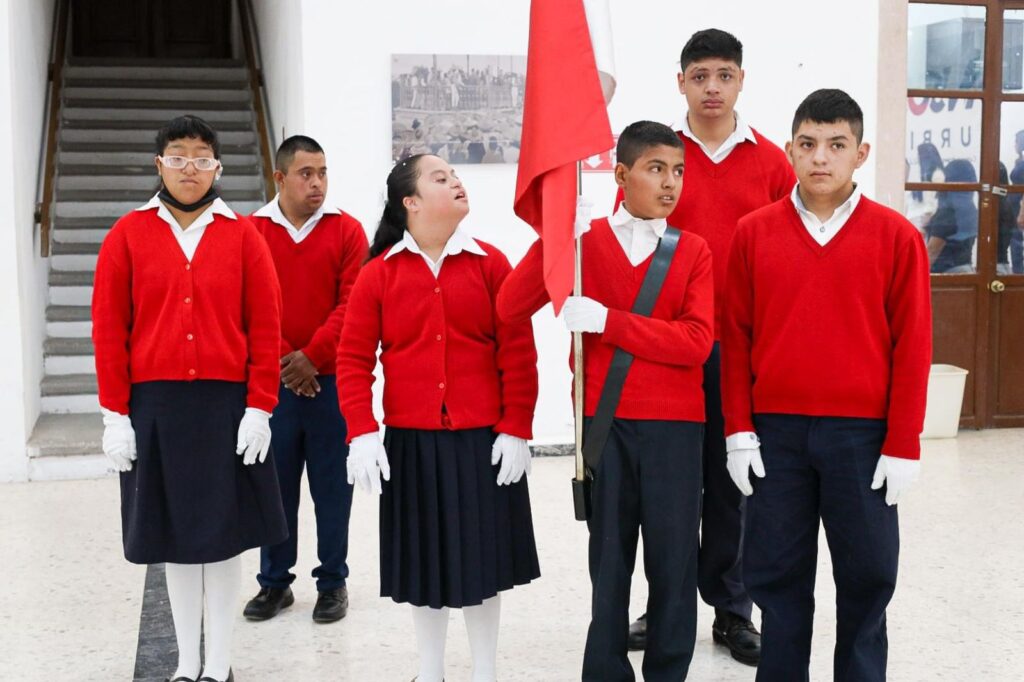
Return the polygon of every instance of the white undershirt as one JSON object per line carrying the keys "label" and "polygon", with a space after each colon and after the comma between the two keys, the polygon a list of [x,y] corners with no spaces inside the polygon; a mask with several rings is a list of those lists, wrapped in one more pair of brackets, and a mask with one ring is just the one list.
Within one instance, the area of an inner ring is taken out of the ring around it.
{"label": "white undershirt", "polygon": [[613,232],[629,261],[635,267],[651,256],[657,246],[658,242],[665,233],[667,226],[667,221],[663,219],[644,220],[636,218],[627,211],[625,203],[621,203],[616,213],[609,218],[609,223]]}
{"label": "white undershirt", "polygon": [[718,164],[725,160],[738,145],[745,141],[749,141],[756,144],[757,140],[751,128],[743,121],[738,113],[734,111],[735,123],[735,129],[717,149],[712,153],[704,143],[692,131],[689,125],[687,115],[683,115],[682,120],[676,123],[673,127],[685,136],[695,142],[714,164]]}
{"label": "white undershirt", "polygon": [[295,243],[300,243],[307,237],[326,214],[341,215],[341,210],[323,205],[298,229],[285,217],[280,207],[278,194],[274,199],[258,210],[252,215],[268,218],[276,224],[286,229],[289,235]]}
{"label": "white undershirt", "polygon": [[799,183],[791,191],[791,199],[806,229],[819,245],[824,246],[836,236],[852,215],[858,204],[861,197],[861,190],[855,185],[853,193],[845,202],[835,209],[832,215],[823,222],[812,212],[805,207],[799,193]]}
{"label": "white undershirt", "polygon": [[460,253],[464,251],[486,257],[486,251],[471,237],[458,227],[450,237],[436,262],[431,259],[419,246],[407,229],[403,234],[403,238],[392,247],[383,258],[385,260],[404,250],[421,255],[436,279],[439,275],[441,268],[446,257]]}
{"label": "white undershirt", "polygon": [[179,246],[189,262],[191,262],[208,225],[212,223],[217,215],[219,215],[235,220],[237,215],[218,197],[187,227],[183,229],[157,194],[146,204],[135,210],[142,211],[157,208],[157,216],[167,224]]}

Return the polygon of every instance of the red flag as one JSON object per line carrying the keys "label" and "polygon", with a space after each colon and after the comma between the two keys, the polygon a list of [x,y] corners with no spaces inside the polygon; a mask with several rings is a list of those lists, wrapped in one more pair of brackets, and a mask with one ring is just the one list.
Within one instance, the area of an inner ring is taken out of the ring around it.
{"label": "red flag", "polygon": [[557,314],[574,286],[574,223],[577,188],[576,162],[613,147],[611,130],[582,0],[532,0],[531,5],[529,45],[525,89],[523,127],[514,209],[516,214],[535,229],[544,241],[544,275],[545,285]]}

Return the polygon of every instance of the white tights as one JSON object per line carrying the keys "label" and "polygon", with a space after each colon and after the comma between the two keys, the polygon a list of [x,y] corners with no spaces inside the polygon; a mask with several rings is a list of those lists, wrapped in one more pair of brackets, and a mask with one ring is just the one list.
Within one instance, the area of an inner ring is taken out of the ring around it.
{"label": "white tights", "polygon": [[[500,594],[476,606],[462,608],[466,625],[473,662],[472,682],[495,682],[497,645],[500,617]],[[419,657],[419,670],[417,682],[441,682],[444,678],[444,659],[446,635],[449,618],[449,608],[435,609],[427,607],[412,607]]]}
{"label": "white tights", "polygon": [[200,678],[200,641],[203,629],[203,614],[204,594],[207,612],[205,635],[206,653],[203,674],[218,680],[226,680],[229,673],[232,636],[241,587],[241,561],[239,555],[224,561],[205,564],[182,564],[166,563],[165,568],[168,594],[174,623],[178,649],[178,667],[171,679],[182,676],[192,679]]}

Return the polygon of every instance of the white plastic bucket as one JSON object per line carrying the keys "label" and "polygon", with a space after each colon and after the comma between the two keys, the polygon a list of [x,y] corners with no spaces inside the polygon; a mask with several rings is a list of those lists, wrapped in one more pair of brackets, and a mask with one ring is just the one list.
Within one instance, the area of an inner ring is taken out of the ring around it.
{"label": "white plastic bucket", "polygon": [[937,364],[931,366],[927,391],[927,403],[922,438],[953,438],[957,436],[968,370],[951,365]]}

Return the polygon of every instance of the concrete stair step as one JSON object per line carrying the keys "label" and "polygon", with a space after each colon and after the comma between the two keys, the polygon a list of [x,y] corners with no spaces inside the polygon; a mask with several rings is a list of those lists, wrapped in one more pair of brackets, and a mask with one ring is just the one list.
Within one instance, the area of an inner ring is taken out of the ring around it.
{"label": "concrete stair step", "polygon": [[79,243],[71,242],[73,243],[56,242],[51,245],[51,255],[98,255],[100,247],[100,243],[90,242]]}
{"label": "concrete stair step", "polygon": [[85,338],[47,338],[44,342],[44,356],[89,356],[93,355],[93,347],[91,339]]}
{"label": "concrete stair step", "polygon": [[229,103],[250,106],[252,101],[251,92],[247,83],[236,83],[225,89],[182,88],[178,89],[143,87],[83,87],[65,86],[62,90],[62,94],[66,101],[105,100],[118,101],[123,105],[129,106],[138,101],[186,101],[206,104],[210,103],[225,104]]}
{"label": "concrete stair step", "polygon": [[[60,176],[57,180],[57,191],[80,190],[87,190],[97,192],[102,192],[108,190],[143,190],[149,192],[150,198],[156,191],[157,180],[154,170],[154,175],[105,175],[91,174]],[[247,190],[252,191],[262,191],[263,185],[262,177],[258,174],[244,174],[240,175],[230,174],[222,177],[218,182],[219,187],[225,191]]]}
{"label": "concrete stair step", "polygon": [[94,273],[81,271],[64,271],[50,270],[48,280],[50,287],[67,287],[92,286],[94,277]]}
{"label": "concrete stair step", "polygon": [[[76,141],[68,142],[60,142],[60,149],[70,152],[131,152],[155,154],[153,141],[145,142],[80,142]],[[246,144],[221,144],[221,154],[258,154],[258,149],[254,142]]]}
{"label": "concrete stair step", "polygon": [[[216,100],[206,101],[194,96],[188,100],[151,98],[153,99],[130,98],[123,99],[80,96],[72,97],[65,93],[62,106],[74,109],[101,109],[106,110],[127,107],[131,110],[142,109],[155,109],[193,113],[205,119],[208,111],[242,111],[251,112],[251,96],[247,90],[245,99],[229,100]],[[179,114],[176,113],[166,116],[166,121]]]}
{"label": "concrete stair step", "polygon": [[78,121],[103,122],[114,121],[151,122],[155,130],[174,117],[192,113],[200,116],[216,128],[223,122],[243,122],[254,126],[254,115],[251,109],[213,110],[201,110],[176,102],[164,108],[141,107],[135,102],[130,108],[119,103],[119,108],[105,108],[91,104],[81,107],[72,106],[65,103],[61,110],[62,121]]}
{"label": "concrete stair step", "polygon": [[[61,129],[66,130],[99,130],[103,131],[128,130],[144,130],[148,132],[152,142],[160,125],[152,120],[141,119],[135,120],[99,119],[65,119],[61,123]],[[252,121],[218,121],[215,126],[219,134],[231,131],[252,131],[253,127]]]}
{"label": "concrete stair step", "polygon": [[[69,142],[86,143],[114,143],[121,144],[134,143],[146,145],[148,149],[153,149],[155,145],[156,130],[144,127],[137,129],[126,129],[106,130],[65,128],[60,131],[60,143],[62,147]],[[218,131],[222,148],[226,145],[238,146],[243,145],[256,145],[256,134],[251,131]]]}
{"label": "concrete stair step", "polygon": [[30,458],[53,457],[67,457],[87,455],[102,455],[102,435],[103,431],[102,416],[97,412],[86,414],[42,414],[37,421],[28,443],[28,454]]}
{"label": "concrete stair step", "polygon": [[75,321],[71,322],[55,321],[47,321],[46,326],[46,334],[50,337],[56,338],[60,337],[65,338],[91,338],[92,325],[91,321]]}
{"label": "concrete stair step", "polygon": [[244,66],[217,66],[211,67],[181,66],[171,69],[159,66],[142,66],[141,60],[130,65],[112,66],[90,66],[68,65],[63,70],[65,81],[100,81],[108,85],[111,81],[139,81],[153,85],[164,82],[185,82],[191,84],[208,81],[216,82],[235,81],[248,81],[248,69]]}
{"label": "concrete stair step", "polygon": [[171,73],[164,72],[164,77],[139,78],[140,74],[122,70],[112,76],[99,76],[94,73],[64,75],[64,89],[101,89],[114,87],[123,88],[157,90],[161,89],[194,92],[198,90],[231,90],[249,87],[247,70],[240,70],[234,78],[233,73],[227,70],[213,72],[210,76],[219,76],[206,78],[182,79],[183,73],[179,69]]}
{"label": "concrete stair step", "polygon": [[105,217],[88,217],[84,218],[57,218],[54,222],[54,229],[59,231],[72,230],[107,230],[113,225],[113,221]]}
{"label": "concrete stair step", "polygon": [[[58,206],[65,203],[77,203],[125,201],[137,202],[128,210],[132,210],[148,201],[155,193],[155,187],[139,189],[104,189],[100,190],[84,189],[58,190],[56,194]],[[234,201],[259,201],[262,197],[262,192],[260,188],[243,189],[229,189],[221,187],[220,196],[230,205]]]}
{"label": "concrete stair step", "polygon": [[128,59],[120,57],[72,57],[68,59],[68,67],[108,67],[128,69],[133,69],[141,67],[158,68],[165,70],[169,67],[182,68],[245,68],[245,62],[239,59],[223,58],[134,58]]}
{"label": "concrete stair step", "polygon": [[44,376],[41,383],[42,397],[56,396],[89,395],[98,393],[97,382],[95,374],[66,374],[68,375]]}
{"label": "concrete stair step", "polygon": [[46,318],[48,322],[61,322],[66,323],[91,322],[91,307],[85,306],[49,305],[46,310]]}
{"label": "concrete stair step", "polygon": [[[149,163],[115,164],[63,163],[58,164],[58,173],[59,177],[72,176],[95,175],[145,176],[155,180],[156,176],[155,167],[153,163],[153,151],[148,152]],[[244,175],[253,174],[260,175],[262,171],[262,165],[255,155],[238,155],[238,158],[247,157],[254,159],[251,163],[231,163],[229,175]],[[229,164],[225,163],[226,170]]]}

